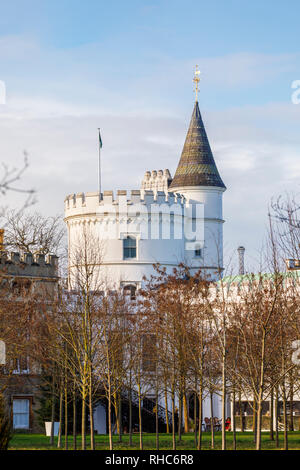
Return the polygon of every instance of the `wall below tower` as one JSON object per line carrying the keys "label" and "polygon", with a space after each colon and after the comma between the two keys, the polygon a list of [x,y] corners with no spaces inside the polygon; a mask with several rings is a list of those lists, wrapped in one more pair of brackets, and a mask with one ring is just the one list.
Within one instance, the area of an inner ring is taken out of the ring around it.
{"label": "wall below tower", "polygon": [[[213,247],[215,233],[218,242],[221,237],[220,220],[205,217],[212,211],[213,199],[211,195],[207,195],[206,202],[207,208],[198,202],[198,207],[202,209],[192,222],[191,201],[187,202],[181,194],[147,191],[142,192],[134,190],[128,196],[126,191],[118,191],[116,199],[111,191],[104,191],[103,199],[99,200],[99,194],[93,193],[71,195],[66,198],[65,205],[65,221],[68,226],[70,282],[74,284],[75,280],[75,265],[79,265],[74,260],[84,246],[84,236],[91,240],[97,255],[97,260],[95,269],[97,282],[101,279],[101,283],[116,288],[121,284],[133,282],[140,286],[144,276],[149,277],[154,274],[153,263],[159,263],[165,266],[170,271],[180,263],[186,263],[194,272],[201,268],[212,277],[216,277],[217,266],[215,254],[217,250]],[[206,238],[200,256],[195,254],[195,249],[188,249],[185,228],[188,222],[202,228],[197,235],[203,244],[202,230]],[[136,257],[132,259],[124,259],[123,250],[124,240],[128,235],[136,239]],[[101,286],[96,287],[101,291]]]}

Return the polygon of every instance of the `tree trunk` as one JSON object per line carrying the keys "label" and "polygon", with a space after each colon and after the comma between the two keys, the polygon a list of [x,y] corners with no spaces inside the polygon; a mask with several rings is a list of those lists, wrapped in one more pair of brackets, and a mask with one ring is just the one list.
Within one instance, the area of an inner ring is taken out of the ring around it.
{"label": "tree trunk", "polygon": [[257,434],[256,429],[257,431],[257,404],[256,399],[254,399],[253,404],[253,441],[256,445],[256,440]]}
{"label": "tree trunk", "polygon": [[86,399],[84,394],[82,397],[82,414],[81,429],[81,433],[82,445],[81,446],[82,450],[86,450]]}
{"label": "tree trunk", "polygon": [[119,415],[119,407],[118,396],[117,392],[114,392],[113,395],[113,403],[116,420],[116,431],[118,435],[120,434],[120,430]]}
{"label": "tree trunk", "polygon": [[232,423],[233,441],[233,450],[236,450],[237,446],[236,437],[236,400],[236,394],[235,385],[233,388],[233,393],[232,398],[233,404]]}
{"label": "tree trunk", "polygon": [[199,403],[199,416],[198,435],[198,450],[201,450],[202,446],[202,421],[203,417],[202,414],[203,410],[202,409],[203,393],[202,380],[200,380],[199,391],[198,399]]}
{"label": "tree trunk", "polygon": [[270,440],[273,441],[274,441],[274,388],[272,387],[270,394]]}
{"label": "tree trunk", "polygon": [[211,417],[210,421],[211,425],[211,448],[214,449],[214,420],[213,411],[214,413],[213,406],[213,393],[214,392],[210,391],[210,399]]}
{"label": "tree trunk", "polygon": [[278,386],[277,384],[275,391],[275,426],[276,444],[277,449],[279,446],[279,428],[278,424],[279,416],[279,393]]}
{"label": "tree trunk", "polygon": [[129,446],[132,446],[132,396],[131,385],[131,381],[130,379],[129,397]]}
{"label": "tree trunk", "polygon": [[54,446],[54,430],[55,412],[55,381],[54,374],[53,372],[52,379],[52,385],[51,404],[51,429],[50,442],[50,446]]}
{"label": "tree trunk", "polygon": [[77,450],[77,428],[76,430],[77,424],[77,415],[76,396],[75,383],[74,381],[73,396],[73,450]]}
{"label": "tree trunk", "polygon": [[241,422],[240,428],[241,432],[244,432],[244,421],[243,410],[241,396],[241,389],[239,386],[239,403],[240,419],[240,424]]}
{"label": "tree trunk", "polygon": [[119,391],[118,396],[118,412],[119,430],[119,443],[123,442],[122,441],[122,401],[121,394]]}
{"label": "tree trunk", "polygon": [[95,444],[94,429],[94,425],[93,406],[92,387],[92,378],[90,375],[89,392],[89,406],[90,426],[90,442],[91,450],[95,450]]}
{"label": "tree trunk", "polygon": [[285,384],[285,379],[283,379],[282,386],[282,392],[283,408],[284,428],[284,450],[288,450],[288,428],[287,409],[286,389]]}
{"label": "tree trunk", "polygon": [[256,450],[261,450],[261,435],[262,407],[263,398],[264,384],[264,375],[265,369],[264,371],[265,361],[265,348],[266,336],[266,332],[265,328],[263,329],[262,344],[261,342],[262,348],[260,364],[260,375],[259,388],[257,408],[257,419],[256,442]]}
{"label": "tree trunk", "polygon": [[111,388],[110,377],[108,380],[108,418],[109,436],[109,442],[110,450],[113,450],[113,445],[112,433],[112,429],[111,410],[111,405],[112,399]]}
{"label": "tree trunk", "polygon": [[194,395],[194,438],[195,448],[197,448],[197,392],[196,394],[197,387],[197,383],[196,385]]}
{"label": "tree trunk", "polygon": [[159,450],[159,430],[158,413],[158,389],[156,385],[156,389],[155,406],[155,410],[156,408],[155,415],[155,420],[156,438],[156,450]]}
{"label": "tree trunk", "polygon": [[172,384],[171,396],[172,402],[172,438],[173,450],[176,450],[176,443],[175,424],[175,397],[174,384]]}
{"label": "tree trunk", "polygon": [[256,426],[256,450],[261,450],[261,429],[262,411],[262,405],[261,396],[258,401],[257,413]]}
{"label": "tree trunk", "polygon": [[188,402],[186,393],[184,390],[183,397],[183,403],[184,421],[184,432],[187,433],[189,432],[189,419],[188,406]]}
{"label": "tree trunk", "polygon": [[[165,394],[164,392],[165,398],[165,412],[166,428],[166,433],[169,434],[170,432],[169,424],[168,407],[168,401],[167,390],[165,387]],[[166,385],[165,386],[166,388]]]}
{"label": "tree trunk", "polygon": [[289,374],[289,379],[290,385],[289,383],[290,395],[290,416],[289,429],[290,431],[294,431],[294,420],[293,411],[294,405],[293,407],[294,391],[294,386],[293,375],[293,371],[291,370]]}
{"label": "tree trunk", "polygon": [[178,441],[180,444],[181,440],[182,424],[182,392],[180,387],[179,391],[179,395],[178,412]]}
{"label": "tree trunk", "polygon": [[60,390],[59,411],[59,429],[57,447],[60,448],[61,448],[61,444],[62,428],[63,410],[63,392],[64,391]]}
{"label": "tree trunk", "polygon": [[[222,450],[226,450],[226,430],[225,426],[226,416],[226,353],[225,351],[223,354],[222,369]],[[224,345],[224,350],[226,351],[225,348],[225,344]],[[224,338],[224,343],[225,343],[225,339]]]}
{"label": "tree trunk", "polygon": [[67,375],[65,370],[65,387],[64,392],[65,404],[64,402],[65,408],[65,446],[65,450],[68,450],[68,394],[67,379]]}
{"label": "tree trunk", "polygon": [[143,441],[142,424],[142,412],[141,407],[142,409],[141,402],[141,395],[140,384],[138,384],[138,399],[139,423],[139,436],[140,446],[140,450],[143,450]]}

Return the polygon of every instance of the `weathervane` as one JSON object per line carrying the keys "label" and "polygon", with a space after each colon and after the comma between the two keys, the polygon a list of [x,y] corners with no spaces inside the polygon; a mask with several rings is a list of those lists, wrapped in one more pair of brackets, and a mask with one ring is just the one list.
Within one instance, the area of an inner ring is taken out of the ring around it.
{"label": "weathervane", "polygon": [[195,84],[195,88],[194,88],[196,99],[195,101],[197,102],[198,101],[198,97],[199,85],[198,87],[200,80],[200,70],[198,70],[198,65],[196,65],[195,70],[193,81]]}

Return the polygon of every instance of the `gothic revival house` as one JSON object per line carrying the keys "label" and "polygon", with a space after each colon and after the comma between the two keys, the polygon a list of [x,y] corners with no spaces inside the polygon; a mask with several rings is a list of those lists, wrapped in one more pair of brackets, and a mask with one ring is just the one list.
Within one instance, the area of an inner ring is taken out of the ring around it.
{"label": "gothic revival house", "polygon": [[[196,99],[184,145],[175,174],[173,179],[168,169],[156,171],[146,171],[139,190],[134,189],[130,191],[119,190],[115,197],[112,191],[80,193],[68,195],[65,200],[65,220],[68,230],[69,252],[69,289],[76,289],[76,274],[78,267],[76,251],[86,233],[95,243],[102,254],[94,273],[95,280],[94,289],[99,289],[97,283],[100,278],[105,279],[106,287],[113,290],[121,288],[128,292],[133,300],[137,289],[141,287],[144,276],[149,277],[154,273],[153,263],[159,263],[170,271],[182,262],[188,265],[192,273],[201,269],[205,275],[212,279],[217,279],[223,272],[223,230],[222,197],[226,188],[218,171],[205,130],[198,103]],[[105,410],[100,404],[95,413],[95,428],[100,432],[105,432]],[[215,396],[214,412],[220,416],[220,398]],[[209,416],[209,404],[205,402],[203,412]]]}

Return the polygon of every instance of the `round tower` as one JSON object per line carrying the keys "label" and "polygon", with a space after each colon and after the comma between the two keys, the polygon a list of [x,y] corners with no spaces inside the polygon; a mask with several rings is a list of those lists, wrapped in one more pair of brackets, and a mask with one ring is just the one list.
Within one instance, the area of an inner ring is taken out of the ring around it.
{"label": "round tower", "polygon": [[112,191],[104,191],[103,197],[99,198],[99,193],[83,193],[68,195],[65,200],[65,221],[68,229],[69,285],[73,289],[77,282],[77,278],[86,263],[93,272],[91,277],[93,290],[100,290],[104,289],[101,285],[114,289],[131,286],[140,288],[144,276],[149,277],[155,272],[152,264],[159,263],[170,271],[184,261],[185,253],[185,241],[182,235],[185,222],[185,203],[183,197],[167,191],[143,189],[143,191],[132,190],[128,198],[127,191],[119,190],[115,198]]}
{"label": "round tower", "polygon": [[202,119],[197,98],[194,107],[189,127],[179,163],[173,180],[168,190],[181,194],[186,198],[187,202],[194,203],[203,203],[204,207],[203,219],[204,229],[204,245],[202,248],[202,266],[204,271],[217,275],[223,271],[223,228],[222,199],[223,193],[226,189],[218,171],[210,146]]}
{"label": "round tower", "polygon": [[[226,188],[218,172],[202,120],[196,95],[196,101],[180,160],[173,181],[168,169],[147,171],[142,182],[141,191],[133,190],[128,199],[126,191],[118,191],[115,199],[111,191],[104,191],[103,196],[98,193],[82,193],[67,196],[65,203],[65,219],[68,229],[69,261],[69,286],[73,285],[83,263],[77,259],[85,251],[84,246],[89,242],[92,262],[85,260],[86,265],[96,265],[94,279],[105,279],[105,284],[117,289],[119,285],[130,288],[140,286],[144,276],[148,277],[154,272],[153,264],[158,263],[170,270],[184,262],[194,272],[201,269],[212,278],[218,278],[223,269],[223,231],[222,196]],[[94,283],[94,289],[102,289]],[[195,77],[197,93],[198,78]]]}

